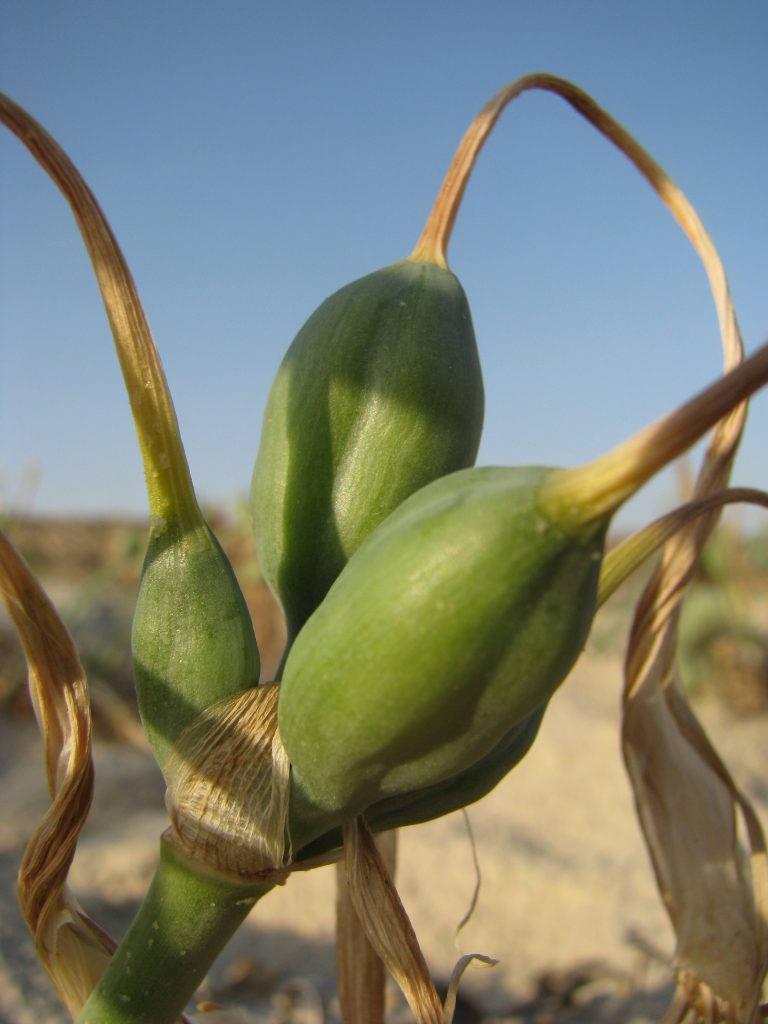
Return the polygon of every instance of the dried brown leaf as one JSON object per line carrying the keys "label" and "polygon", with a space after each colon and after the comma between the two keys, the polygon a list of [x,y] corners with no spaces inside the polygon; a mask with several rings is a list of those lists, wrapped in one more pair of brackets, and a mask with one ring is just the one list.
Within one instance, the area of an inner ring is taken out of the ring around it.
{"label": "dried brown leaf", "polygon": [[441,1004],[413,928],[373,837],[364,820],[359,817],[343,826],[344,862],[351,901],[372,945],[403,993],[418,1024],[452,1024],[458,985],[465,969],[475,959],[492,966],[496,961],[479,954],[469,954],[461,958],[454,969],[445,1002]]}
{"label": "dried brown leaf", "polygon": [[443,1009],[413,928],[373,838],[363,819],[358,818],[343,827],[345,873],[352,903],[373,947],[402,991],[418,1024],[445,1024]]}
{"label": "dried brown leaf", "polygon": [[66,883],[80,832],[90,809],[93,786],[90,710],[85,676],[72,641],[49,599],[6,537],[0,531],[0,589],[23,646],[29,669],[29,689],[42,736],[51,805],[28,845],[21,864],[17,890],[22,913],[32,933],[39,956],[72,1016],[77,1015],[104,969],[116,944],[82,911]]}
{"label": "dried brown leaf", "polygon": [[[755,1020],[766,969],[767,864],[762,828],[748,800],[738,789],[691,710],[676,676],[675,651],[679,606],[717,513],[712,511],[694,521],[667,544],[658,567],[644,593],[636,613],[626,659],[622,744],[639,816],[663,901],[675,928],[678,992],[668,1020],[723,1021],[746,1024]],[[696,487],[699,500],[725,484],[743,424],[743,409],[717,425]]]}
{"label": "dried brown leaf", "polygon": [[766,850],[760,826],[750,804],[741,796],[689,707],[676,677],[658,680],[649,672],[626,706],[623,729],[624,752],[637,803],[638,812],[651,855],[659,889],[677,936],[676,963],[680,984],[693,1006],[704,1005],[706,995],[722,1006],[716,1019],[727,1020],[730,1011],[738,1022],[750,1021],[757,1005],[765,971],[766,940],[765,895]]}
{"label": "dried brown leaf", "polygon": [[192,859],[234,877],[254,876],[272,869],[281,869],[290,857],[285,844],[290,766],[277,729],[278,684],[270,684],[253,688],[210,706],[181,734],[166,765],[167,801],[175,841]]}
{"label": "dried brown leaf", "polygon": [[[715,507],[692,521],[667,542],[658,565],[637,607],[626,658],[623,706],[622,746],[641,824],[662,898],[676,932],[677,993],[664,1022],[691,1020],[748,1024],[756,1020],[766,967],[768,894],[765,844],[760,823],[748,800],[739,790],[689,706],[674,666],[680,603],[720,512]],[[705,501],[726,487],[746,418],[746,402],[719,421],[710,438],[694,491],[694,501]],[[703,257],[719,313],[726,371],[743,360],[743,347],[725,276],[717,253],[709,241]]]}

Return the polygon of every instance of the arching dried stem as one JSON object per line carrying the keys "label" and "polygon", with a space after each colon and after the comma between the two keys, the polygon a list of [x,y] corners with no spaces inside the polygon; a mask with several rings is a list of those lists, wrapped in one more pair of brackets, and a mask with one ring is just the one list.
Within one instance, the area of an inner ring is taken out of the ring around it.
{"label": "arching dried stem", "polygon": [[410,257],[414,260],[427,260],[447,267],[447,248],[466,186],[482,147],[504,109],[514,100],[527,91],[544,90],[560,96],[618,148],[635,166],[674,216],[703,262],[711,287],[727,352],[731,355],[729,366],[737,358],[740,340],[726,278],[716,249],[695,210],[679,188],[661,167],[624,127],[595,102],[588,93],[564,78],[546,73],[532,73],[519,78],[502,89],[482,109],[465,134],[450,166],[425,227]]}
{"label": "arching dried stem", "polygon": [[0,92],[0,119],[21,141],[62,192],[72,210],[88,251],[110,324],[136,427],[144,466],[152,514],[160,519],[171,518],[184,525],[194,525],[200,518],[173,405],[164,372],[133,279],[119,246],[95,197],[68,156],[52,137],[30,114],[8,97]]}

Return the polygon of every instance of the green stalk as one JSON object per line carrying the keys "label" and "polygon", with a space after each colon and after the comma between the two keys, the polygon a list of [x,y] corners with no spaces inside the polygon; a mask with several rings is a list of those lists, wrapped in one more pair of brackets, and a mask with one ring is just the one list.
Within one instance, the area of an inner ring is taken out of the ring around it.
{"label": "green stalk", "polygon": [[602,606],[624,582],[669,540],[687,526],[702,516],[732,503],[743,502],[768,507],[768,496],[766,492],[750,488],[733,488],[717,492],[702,499],[689,502],[658,519],[630,536],[607,552],[602,563],[598,588],[598,607]]}
{"label": "green stalk", "polygon": [[246,917],[253,905],[273,887],[273,883],[240,884],[211,873],[201,873],[200,866],[187,861],[163,838],[159,866],[147,896],[123,941],[77,1019],[76,1024],[174,1024],[202,981],[209,967]]}

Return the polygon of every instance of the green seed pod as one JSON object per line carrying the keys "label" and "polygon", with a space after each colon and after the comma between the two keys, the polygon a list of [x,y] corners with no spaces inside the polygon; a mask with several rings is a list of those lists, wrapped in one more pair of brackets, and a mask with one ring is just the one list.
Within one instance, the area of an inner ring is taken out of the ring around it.
{"label": "green seed pod", "polygon": [[202,520],[186,528],[170,522],[163,531],[152,528],[136,606],[132,632],[134,676],[142,722],[156,758],[162,769],[179,734],[208,706],[258,683],[260,670],[259,655],[249,612],[228,560],[208,526]]}
{"label": "green seed pod", "polygon": [[376,804],[439,785],[478,765],[550,698],[567,673],[584,645],[597,604],[597,589],[606,531],[616,510],[650,478],[768,380],[767,345],[694,398],[590,464],[572,469],[468,469],[437,480],[406,500],[360,547],[300,634],[287,657],[279,705],[279,732],[292,765],[291,835],[297,849]]}
{"label": "green seed pod", "polygon": [[279,708],[280,733],[292,765],[297,815],[309,821],[302,804],[314,805],[326,820],[350,818],[379,802],[435,786],[476,765],[547,701],[580,654],[592,620],[606,523],[602,521],[572,531],[548,519],[537,503],[538,490],[550,471],[535,467],[520,469],[483,468],[461,471],[431,484],[404,502],[358,550],[295,642],[286,663]]}
{"label": "green seed pod", "polygon": [[251,502],[260,563],[264,577],[282,605],[292,639],[323,598],[352,553],[366,537],[404,499],[430,481],[474,462],[481,434],[484,402],[481,373],[469,308],[462,288],[454,274],[431,262],[404,260],[353,282],[326,299],[304,325],[290,347],[274,381],[265,414],[261,442],[253,476]]}

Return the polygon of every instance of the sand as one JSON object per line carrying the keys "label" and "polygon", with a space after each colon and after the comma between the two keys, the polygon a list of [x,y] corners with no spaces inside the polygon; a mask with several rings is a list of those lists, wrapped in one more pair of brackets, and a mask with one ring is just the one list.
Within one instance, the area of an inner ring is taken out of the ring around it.
{"label": "sand", "polygon": [[[478,951],[500,960],[496,968],[470,967],[460,990],[465,1001],[455,1022],[609,1021],[636,1024],[658,1020],[670,995],[672,932],[658,899],[619,752],[618,736],[620,673],[619,656],[590,651],[554,701],[533,752],[498,788],[469,811],[482,881],[475,913],[458,936],[456,930],[470,903],[475,885],[473,851],[463,814],[400,832],[398,885],[435,978],[446,979],[461,952]],[[315,1024],[336,1019],[333,940],[334,868],[294,876],[259,904],[209,976],[200,995],[243,1010],[247,1021]],[[95,749],[97,785],[94,807],[71,874],[72,887],[93,917],[117,937],[125,930],[152,876],[160,834],[166,825],[162,781],[149,755],[129,746],[98,741]],[[68,1019],[37,959],[13,897],[14,880],[25,842],[47,803],[37,732],[30,721],[0,719],[0,763],[3,809],[0,822],[0,1018],[1,1024],[58,1024]],[[765,818],[768,805],[768,720],[765,716],[738,717],[717,702],[699,708],[732,769]],[[410,1019],[393,992],[392,1020]]]}

